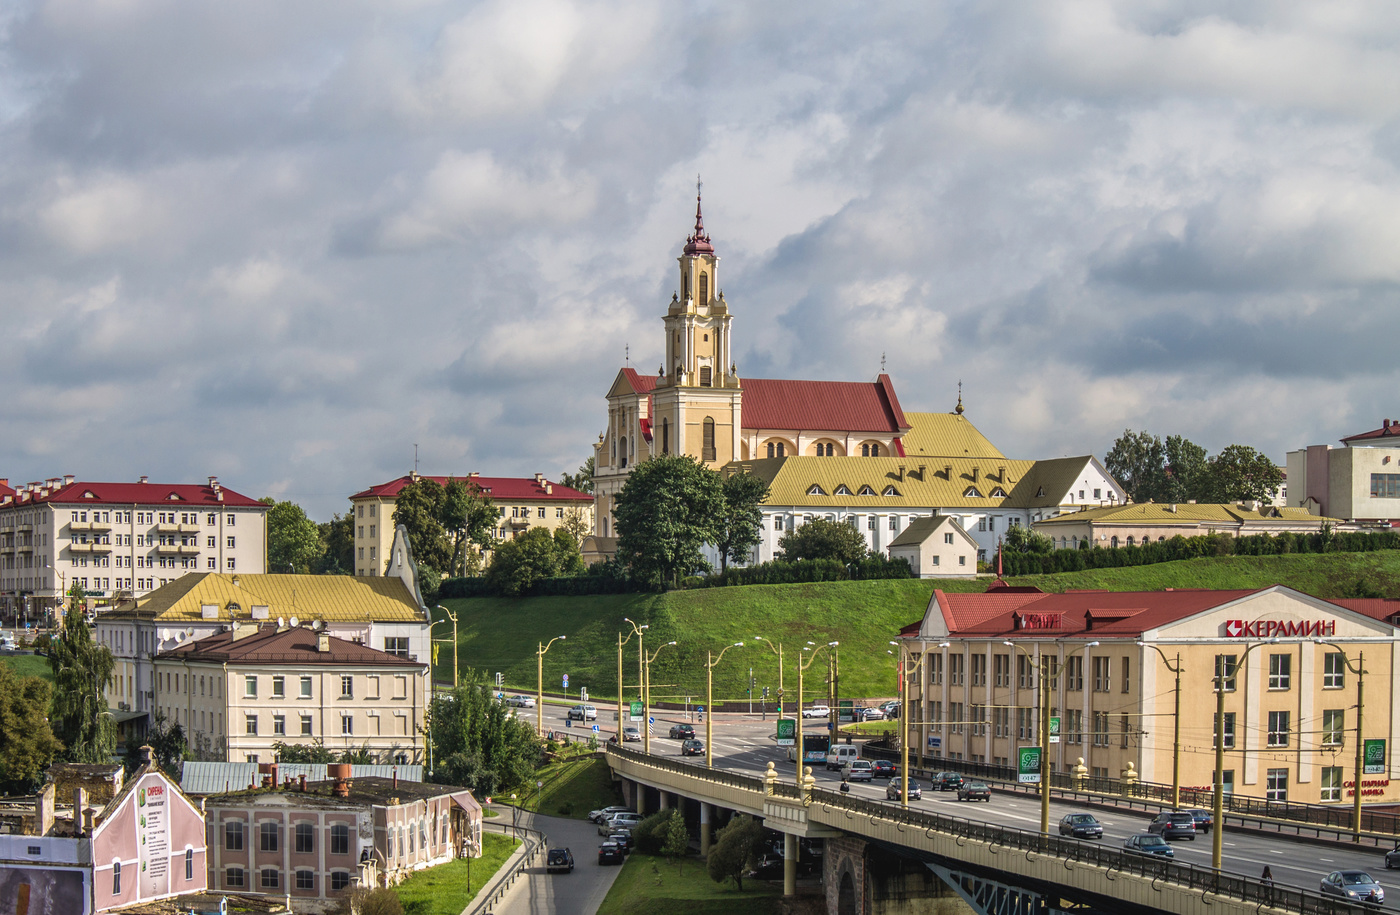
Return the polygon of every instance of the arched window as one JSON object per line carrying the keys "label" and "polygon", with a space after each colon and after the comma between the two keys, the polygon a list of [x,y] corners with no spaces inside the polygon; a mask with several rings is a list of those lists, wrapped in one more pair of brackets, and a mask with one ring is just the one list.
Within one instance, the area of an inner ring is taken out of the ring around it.
{"label": "arched window", "polygon": [[702,461],[716,461],[715,433],[715,423],[711,417],[705,417],[702,426]]}
{"label": "arched window", "polygon": [[621,436],[618,441],[620,454],[619,457],[620,467],[626,467],[628,462],[627,447],[627,440],[625,436]]}
{"label": "arched window", "polygon": [[606,515],[602,520],[602,526],[603,536],[606,537],[610,536],[609,531],[609,519]]}
{"label": "arched window", "polygon": [[767,458],[771,458],[775,457],[775,443],[769,442],[766,447]]}
{"label": "arched window", "polygon": [[668,418],[663,418],[661,425],[661,452],[664,454],[669,454],[669,422]]}
{"label": "arched window", "polygon": [[1119,545],[1119,540],[1117,535],[1111,536],[1111,546],[1116,549]]}
{"label": "arched window", "polygon": [[785,456],[785,444],[782,442],[778,442],[776,447],[777,449],[777,456],[781,458]]}
{"label": "arched window", "polygon": [[712,369],[708,366],[702,366],[700,369],[700,386],[708,387],[712,386]]}
{"label": "arched window", "polygon": [[1131,535],[1129,535],[1126,540],[1126,546],[1131,547],[1135,545],[1134,537]]}
{"label": "arched window", "polygon": [[698,304],[704,304],[708,302],[709,296],[709,291],[708,274],[702,271],[699,277],[699,291]]}
{"label": "arched window", "polygon": [[189,881],[193,880],[193,864],[194,854],[192,848],[187,848],[185,854],[185,880]]}
{"label": "arched window", "polygon": [[113,872],[112,895],[120,895],[121,891],[121,861],[114,861],[113,868]]}

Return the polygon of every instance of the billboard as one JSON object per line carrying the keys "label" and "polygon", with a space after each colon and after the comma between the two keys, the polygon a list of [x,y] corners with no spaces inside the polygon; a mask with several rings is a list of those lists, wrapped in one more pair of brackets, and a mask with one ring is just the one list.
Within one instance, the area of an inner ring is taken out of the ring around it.
{"label": "billboard", "polygon": [[1025,784],[1039,784],[1041,780],[1040,769],[1043,750],[1039,747],[1021,747],[1018,753],[1018,783]]}
{"label": "billboard", "polygon": [[1386,739],[1366,739],[1363,743],[1363,774],[1369,775],[1382,774],[1386,773]]}
{"label": "billboard", "polygon": [[140,896],[144,898],[160,897],[171,893],[169,877],[170,847],[169,788],[159,779],[143,778],[136,792],[136,802]]}
{"label": "billboard", "polygon": [[795,719],[779,719],[776,724],[776,737],[778,746],[795,746],[796,726],[797,723]]}

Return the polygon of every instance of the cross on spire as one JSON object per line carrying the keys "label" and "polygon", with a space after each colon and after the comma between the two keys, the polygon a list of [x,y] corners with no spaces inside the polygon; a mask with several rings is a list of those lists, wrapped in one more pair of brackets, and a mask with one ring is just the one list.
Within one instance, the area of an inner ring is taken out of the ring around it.
{"label": "cross on spire", "polygon": [[713,256],[714,252],[710,237],[704,231],[701,204],[701,194],[703,183],[697,173],[696,187],[697,191],[697,203],[695,225],[692,233],[688,238],[682,253],[689,255],[708,254]]}

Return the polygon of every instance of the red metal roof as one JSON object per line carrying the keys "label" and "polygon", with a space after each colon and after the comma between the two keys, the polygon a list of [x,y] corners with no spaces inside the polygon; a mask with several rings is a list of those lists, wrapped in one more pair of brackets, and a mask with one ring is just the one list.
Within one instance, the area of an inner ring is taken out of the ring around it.
{"label": "red metal roof", "polygon": [[1393,437],[1397,439],[1397,444],[1400,444],[1400,420],[1393,421],[1388,418],[1383,420],[1383,425],[1377,429],[1348,436],[1341,439],[1343,443]]}
{"label": "red metal roof", "polygon": [[391,666],[417,668],[426,666],[415,661],[332,636],[327,636],[328,651],[318,651],[318,632],[302,627],[279,631],[275,626],[266,626],[259,631],[235,641],[232,632],[219,632],[161,654],[186,660],[201,660],[219,663],[282,664],[301,666],[322,664]]}
{"label": "red metal roof", "polygon": [[[496,502],[515,500],[577,502],[593,502],[592,496],[547,480],[540,481],[533,478],[501,478],[468,475],[455,478],[464,482],[473,482]],[[350,496],[352,500],[375,497],[386,498],[395,498],[402,489],[412,481],[412,475],[407,475],[375,486]],[[419,479],[428,479],[445,486],[452,476],[420,476]]]}
{"label": "red metal roof", "polygon": [[221,486],[188,484],[72,482],[49,489],[46,495],[39,491],[22,490],[14,494],[14,503],[91,504],[163,506],[175,505],[207,507],[250,507],[264,505],[258,501]]}
{"label": "red metal roof", "polygon": [[897,434],[909,428],[888,375],[881,374],[875,383],[753,379],[742,381],[742,425],[744,429],[810,431],[829,430]]}
{"label": "red metal roof", "polygon": [[[1049,637],[1139,638],[1144,632],[1268,589],[1228,590],[1182,589],[1148,592],[1077,591],[1060,594],[993,593],[975,594],[935,592],[951,634],[962,637],[1009,638],[1024,637],[1042,639]],[[1018,618],[1026,614],[1058,618],[1059,624],[1048,628],[1020,628]]]}
{"label": "red metal roof", "polygon": [[636,393],[651,393],[655,388],[658,376],[644,375],[629,367],[623,369],[623,373],[628,379]]}

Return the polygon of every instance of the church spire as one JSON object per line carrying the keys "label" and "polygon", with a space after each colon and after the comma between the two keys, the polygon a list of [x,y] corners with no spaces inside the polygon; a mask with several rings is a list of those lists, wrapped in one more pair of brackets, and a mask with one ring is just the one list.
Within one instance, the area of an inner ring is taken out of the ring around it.
{"label": "church spire", "polygon": [[697,174],[697,205],[695,226],[693,232],[688,238],[682,253],[689,256],[702,255],[714,255],[714,250],[710,238],[705,232],[703,224],[701,205],[701,197],[702,183]]}

